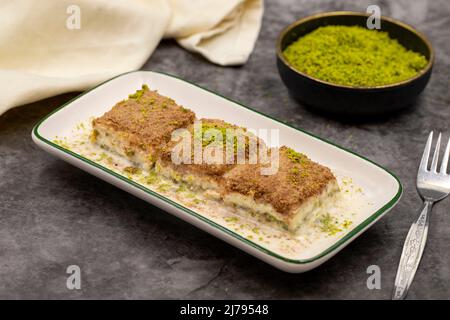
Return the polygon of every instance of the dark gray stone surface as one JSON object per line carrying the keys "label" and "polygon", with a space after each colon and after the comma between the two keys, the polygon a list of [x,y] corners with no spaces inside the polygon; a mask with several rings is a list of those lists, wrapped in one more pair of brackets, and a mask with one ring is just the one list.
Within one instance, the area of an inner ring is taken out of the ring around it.
{"label": "dark gray stone surface", "polygon": [[[53,298],[181,298],[350,299],[389,299],[403,242],[410,225],[416,216],[420,201],[415,189],[415,173],[429,130],[443,131],[448,138],[450,134],[450,4],[449,0],[357,1],[280,0],[267,2],[263,26],[255,51],[245,67],[221,68],[181,49],[173,42],[163,42],[143,68],[171,73],[216,91],[270,115],[351,149],[387,167],[399,176],[405,188],[402,200],[389,214],[335,257],[320,267],[304,274],[289,274],[279,271],[225,243],[110,185],[39,150],[31,141],[30,134],[33,125],[42,117],[76,94],[67,94],[14,109],[0,117],[0,298]],[[314,114],[291,99],[279,78],[275,64],[274,42],[281,29],[296,19],[315,12],[335,10],[351,10],[364,11],[368,4],[381,4],[382,13],[405,20],[429,36],[437,52],[435,68],[430,84],[414,108],[385,120],[362,124],[348,124]],[[435,206],[431,222],[431,230],[423,260],[409,295],[413,299],[450,299],[450,198]],[[82,290],[69,291],[66,287],[66,267],[72,264],[80,265],[82,272]],[[374,264],[379,265],[382,273],[381,290],[368,290],[366,286],[366,268]]]}

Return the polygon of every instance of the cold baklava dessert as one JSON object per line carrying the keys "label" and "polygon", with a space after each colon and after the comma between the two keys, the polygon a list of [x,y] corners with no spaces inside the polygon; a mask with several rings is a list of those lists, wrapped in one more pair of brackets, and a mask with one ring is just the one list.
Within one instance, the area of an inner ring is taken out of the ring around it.
{"label": "cold baklava dessert", "polygon": [[[263,215],[277,221],[290,231],[296,231],[305,219],[316,211],[339,191],[338,182],[330,169],[311,160],[305,155],[286,146],[268,149],[264,141],[245,128],[217,119],[196,119],[194,112],[178,104],[170,98],[151,90],[146,84],[141,89],[116,105],[109,111],[92,121],[91,141],[101,147],[128,159],[137,167],[167,178],[175,184],[182,184],[194,192],[200,193],[218,201],[221,205],[238,207],[257,215]],[[272,167],[276,158],[276,170],[265,170]]]}
{"label": "cold baklava dessert", "polygon": [[158,158],[162,148],[170,141],[172,132],[176,129],[186,127],[193,123],[196,115],[190,110],[176,104],[174,100],[159,94],[155,91],[150,90],[147,85],[143,85],[141,89],[130,95],[129,98],[118,103],[109,111],[102,116],[93,120],[92,125],[93,129],[90,140],[99,145],[103,148],[107,149],[127,158],[146,169],[151,169]]}

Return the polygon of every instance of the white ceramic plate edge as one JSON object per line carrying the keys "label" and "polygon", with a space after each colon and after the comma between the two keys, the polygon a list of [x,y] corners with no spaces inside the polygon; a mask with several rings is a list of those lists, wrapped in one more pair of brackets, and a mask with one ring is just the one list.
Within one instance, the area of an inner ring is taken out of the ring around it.
{"label": "white ceramic plate edge", "polygon": [[[250,241],[194,212],[126,178],[115,173],[100,165],[61,147],[46,139],[39,134],[39,127],[49,117],[82,96],[102,85],[112,80],[130,73],[126,73],[111,79],[90,90],[83,93],[55,110],[39,122],[32,131],[33,141],[42,149],[83,170],[96,176],[156,206],[201,229],[282,270],[288,272],[296,273],[308,271],[318,266],[332,257],[376,222],[394,207],[400,199],[402,192],[402,186],[397,177],[384,168],[363,157],[323,139],[279,121],[204,88],[200,88],[228,100],[267,118],[290,127],[298,131],[309,135],[361,158],[384,170],[398,183],[398,190],[394,197],[380,209],[375,212],[331,246],[318,255],[309,259],[301,260],[290,259],[279,255]],[[186,82],[192,84],[184,80],[170,75],[166,75]]]}

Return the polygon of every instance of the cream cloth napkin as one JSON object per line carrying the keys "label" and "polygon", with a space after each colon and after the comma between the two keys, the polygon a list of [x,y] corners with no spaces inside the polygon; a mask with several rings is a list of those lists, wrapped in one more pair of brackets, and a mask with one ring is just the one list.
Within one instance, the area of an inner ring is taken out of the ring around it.
{"label": "cream cloth napkin", "polygon": [[253,49],[259,32],[263,11],[263,0],[39,0],[0,0],[0,115],[10,108],[65,92],[84,90],[123,72],[139,69],[148,59],[162,38],[175,38],[180,45],[188,50],[199,53],[211,62],[221,65],[237,65],[245,63]]}

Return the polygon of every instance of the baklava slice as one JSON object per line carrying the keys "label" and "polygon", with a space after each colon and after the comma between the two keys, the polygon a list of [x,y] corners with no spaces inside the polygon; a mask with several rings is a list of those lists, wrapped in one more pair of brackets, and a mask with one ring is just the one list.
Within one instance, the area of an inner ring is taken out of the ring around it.
{"label": "baklava slice", "polygon": [[164,148],[155,168],[158,173],[177,182],[185,183],[190,189],[200,191],[210,198],[219,198],[223,187],[223,176],[237,165],[251,161],[257,162],[249,153],[256,154],[258,149],[264,143],[245,128],[233,125],[218,119],[201,119],[190,126],[185,130],[180,130]]}
{"label": "baklava slice", "polygon": [[326,201],[333,201],[333,197],[339,189],[336,179],[330,169],[311,160],[305,155],[285,146],[278,149],[271,149],[271,152],[279,152],[279,165],[276,173],[269,175],[262,175],[260,169],[265,164],[249,165],[240,165],[235,167],[224,176],[225,184],[223,199],[226,204],[242,207],[256,214],[264,215],[279,222],[290,231],[295,231],[307,217],[321,207]]}
{"label": "baklava slice", "polygon": [[99,145],[103,148],[107,149],[127,158],[137,165],[147,169],[152,168],[161,150],[171,138],[171,133],[175,130],[182,127],[186,127],[193,123],[196,115],[190,110],[176,104],[174,100],[149,89],[147,85],[143,85],[141,89],[130,95],[129,98],[118,103],[109,111],[102,116],[93,120],[92,124],[93,128],[91,135],[91,141]]}

